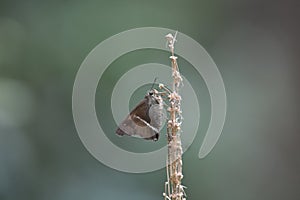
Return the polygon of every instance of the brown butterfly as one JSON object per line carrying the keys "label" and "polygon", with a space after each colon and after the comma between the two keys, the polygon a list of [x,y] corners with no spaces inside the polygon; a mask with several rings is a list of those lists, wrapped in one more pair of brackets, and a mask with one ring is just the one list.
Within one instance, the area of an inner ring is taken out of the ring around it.
{"label": "brown butterfly", "polygon": [[119,136],[127,135],[135,137],[143,138],[144,139],[157,141],[159,137],[159,132],[163,125],[163,121],[165,118],[165,114],[163,106],[163,102],[161,96],[159,96],[157,91],[153,89],[149,91],[142,101],[136,106],[119,126],[116,132]]}

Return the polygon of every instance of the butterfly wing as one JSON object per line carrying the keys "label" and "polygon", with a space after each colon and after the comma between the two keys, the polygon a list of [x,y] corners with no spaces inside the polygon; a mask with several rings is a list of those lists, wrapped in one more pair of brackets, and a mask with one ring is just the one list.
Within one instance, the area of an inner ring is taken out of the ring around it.
{"label": "butterfly wing", "polygon": [[163,107],[163,104],[161,103],[157,103],[159,104],[155,104],[150,107],[148,113],[150,119],[150,125],[159,131],[160,131],[166,118],[166,113]]}
{"label": "butterfly wing", "polygon": [[159,136],[159,127],[157,126],[157,122],[153,123],[154,122],[149,115],[149,111],[152,110],[153,105],[149,104],[149,99],[145,98],[137,105],[125,119],[119,126],[116,132],[119,135],[126,135],[143,138],[146,139],[157,140]]}

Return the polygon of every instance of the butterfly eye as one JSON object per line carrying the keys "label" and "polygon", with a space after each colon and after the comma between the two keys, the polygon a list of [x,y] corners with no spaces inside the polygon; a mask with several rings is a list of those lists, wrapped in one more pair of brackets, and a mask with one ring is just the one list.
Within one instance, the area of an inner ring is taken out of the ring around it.
{"label": "butterfly eye", "polygon": [[154,92],[149,92],[149,96],[150,94],[152,97],[153,93]]}

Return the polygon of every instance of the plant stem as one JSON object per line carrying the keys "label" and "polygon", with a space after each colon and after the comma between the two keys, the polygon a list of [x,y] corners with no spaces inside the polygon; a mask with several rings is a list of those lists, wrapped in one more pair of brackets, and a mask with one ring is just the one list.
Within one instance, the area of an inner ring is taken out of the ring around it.
{"label": "plant stem", "polygon": [[173,81],[172,86],[172,92],[168,94],[170,105],[168,109],[169,117],[167,129],[168,141],[168,146],[167,171],[167,178],[166,187],[164,195],[165,199],[172,200],[184,200],[184,187],[180,184],[183,177],[182,170],[182,150],[180,134],[181,121],[182,117],[181,112],[181,96],[178,94],[179,88],[182,84],[182,78],[179,71],[177,63],[177,58],[174,54],[174,46],[176,39],[177,31],[175,35],[169,34],[166,37],[171,53],[170,59],[171,59]]}

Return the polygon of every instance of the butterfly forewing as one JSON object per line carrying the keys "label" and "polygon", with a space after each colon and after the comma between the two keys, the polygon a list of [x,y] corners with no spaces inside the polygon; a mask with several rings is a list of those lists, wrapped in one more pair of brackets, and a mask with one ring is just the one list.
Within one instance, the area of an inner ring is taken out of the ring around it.
{"label": "butterfly forewing", "polygon": [[[131,111],[129,115],[130,115],[132,120],[138,125],[143,127],[148,125],[144,122],[146,122],[150,124],[150,118],[148,114],[148,111],[150,107],[148,104],[147,99],[145,98]],[[144,120],[139,120],[142,119]]]}

